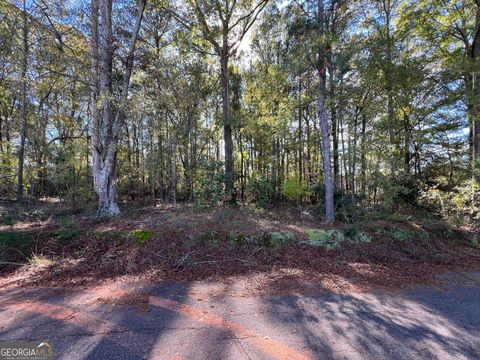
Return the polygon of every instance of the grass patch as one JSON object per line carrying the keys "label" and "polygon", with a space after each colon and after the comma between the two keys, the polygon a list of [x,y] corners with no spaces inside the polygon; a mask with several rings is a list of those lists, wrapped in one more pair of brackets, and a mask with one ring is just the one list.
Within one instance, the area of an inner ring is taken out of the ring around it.
{"label": "grass patch", "polygon": [[33,254],[29,259],[28,261],[30,265],[35,266],[45,266],[54,264],[54,262],[53,260],[48,258],[43,255],[39,254]]}
{"label": "grass patch", "polygon": [[143,244],[148,241],[154,237],[155,233],[153,230],[134,230],[133,233],[133,235],[135,239],[135,243],[139,245]]}

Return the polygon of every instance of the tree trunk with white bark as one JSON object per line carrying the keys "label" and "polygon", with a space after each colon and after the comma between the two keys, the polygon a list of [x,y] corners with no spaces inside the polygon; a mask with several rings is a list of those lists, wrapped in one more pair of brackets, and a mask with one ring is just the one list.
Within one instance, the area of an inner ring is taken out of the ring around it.
{"label": "tree trunk with white bark", "polygon": [[145,5],[145,0],[139,0],[137,8],[137,17],[130,41],[124,68],[123,82],[119,99],[115,100],[112,85],[113,54],[112,13],[112,0],[92,0],[92,46],[91,69],[91,99],[92,135],[93,177],[94,188],[98,197],[98,209],[97,216],[101,218],[114,216],[120,213],[117,202],[117,180],[116,165],[117,147],[123,120],[125,104],[127,100],[131,74],[133,69],[134,52],[137,38],[143,16]]}
{"label": "tree trunk with white bark", "polygon": [[[317,66],[319,82],[317,97],[317,107],[319,122],[321,133],[321,150],[322,156],[325,187],[325,223],[334,223],[333,182],[331,164],[331,154],[329,136],[329,129],[327,113],[325,106],[326,80],[326,67],[325,44],[321,43],[318,50]],[[318,36],[323,38],[325,25],[324,6],[323,0],[318,0],[317,6]]]}

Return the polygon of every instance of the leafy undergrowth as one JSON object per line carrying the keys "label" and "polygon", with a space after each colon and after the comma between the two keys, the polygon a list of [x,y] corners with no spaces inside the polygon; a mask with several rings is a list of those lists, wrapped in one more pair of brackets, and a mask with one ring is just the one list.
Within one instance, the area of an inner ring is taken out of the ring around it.
{"label": "leafy undergrowth", "polygon": [[166,206],[129,209],[119,218],[99,223],[86,216],[48,218],[40,220],[28,219],[0,227],[0,264],[2,276],[0,286],[58,286],[81,285],[120,280],[197,281],[247,280],[249,287],[270,291],[313,290],[363,290],[378,286],[396,289],[413,284],[434,281],[436,274],[447,271],[478,268],[480,264],[480,251],[476,234],[470,230],[450,227],[439,220],[425,219],[370,220],[359,225],[341,225],[325,228],[315,216],[306,210],[300,218],[297,209],[279,208],[266,211],[253,208],[224,208],[202,209],[186,206],[174,210]]}

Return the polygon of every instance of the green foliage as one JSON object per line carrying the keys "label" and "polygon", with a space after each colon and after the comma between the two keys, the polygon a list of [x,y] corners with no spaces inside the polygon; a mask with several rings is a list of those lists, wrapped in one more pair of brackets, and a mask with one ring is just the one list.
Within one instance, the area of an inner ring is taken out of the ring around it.
{"label": "green foliage", "polygon": [[418,231],[395,228],[391,228],[387,233],[394,241],[400,242],[411,241],[415,241],[417,240],[421,242],[425,242],[427,241],[429,237],[429,233],[426,231],[422,229]]}
{"label": "green foliage", "polygon": [[248,180],[246,187],[246,192],[247,198],[249,202],[253,202],[259,206],[263,207],[270,203],[271,199],[274,194],[274,187],[271,181],[266,177],[254,177]]}
{"label": "green foliage", "polygon": [[250,234],[246,234],[235,232],[230,233],[228,236],[230,243],[235,246],[249,246],[253,245],[258,246],[263,246],[270,249],[277,250],[286,246],[292,243],[295,239],[294,233],[283,231],[275,231],[268,233],[264,233],[260,235]]}
{"label": "green foliage", "polygon": [[398,229],[395,228],[390,230],[390,234],[392,238],[396,241],[401,242],[414,239],[414,233],[411,233],[413,232],[407,230],[399,229]]}
{"label": "green foliage", "polygon": [[282,194],[288,199],[297,203],[298,203],[306,192],[305,188],[302,183],[295,179],[288,179],[283,183],[282,188]]}
{"label": "green foliage", "polygon": [[57,232],[57,238],[61,241],[66,241],[70,240],[74,238],[80,234],[80,229],[77,223],[70,218],[66,217],[65,218],[61,218],[59,221],[59,228]]}
{"label": "green foliage", "polygon": [[261,241],[261,237],[257,235],[249,235],[241,233],[235,232],[231,232],[233,233],[229,233],[228,238],[231,244],[235,246],[237,246],[258,245]]}
{"label": "green foliage", "polygon": [[55,173],[52,178],[42,179],[36,186],[36,190],[39,195],[47,194],[52,191],[48,187],[53,187],[60,198],[67,202],[72,209],[76,210],[83,207],[88,204],[94,201],[94,193],[89,179],[83,173],[84,169],[82,164],[78,160],[78,149],[70,143],[58,153],[55,160]]}
{"label": "green foliage", "polygon": [[209,231],[193,239],[193,244],[204,245],[206,245],[216,247],[220,246],[221,242],[220,235],[218,232],[214,231]]}
{"label": "green foliage", "polygon": [[2,221],[1,221],[3,225],[12,226],[14,225],[15,221],[13,214],[10,211],[2,216]]}
{"label": "green foliage", "polygon": [[[336,217],[339,220],[343,222],[351,222],[354,209],[351,193],[338,190],[334,192],[334,205]],[[311,196],[312,202],[316,205],[315,209],[318,214],[323,214],[325,210],[325,188],[324,184],[316,183],[311,188]]]}
{"label": "green foliage", "polygon": [[133,235],[135,239],[136,244],[140,245],[143,244],[148,241],[155,236],[155,232],[152,230],[151,230],[138,229],[133,231]]}
{"label": "green foliage", "polygon": [[382,204],[385,209],[391,209],[400,206],[414,206],[418,205],[418,201],[421,193],[421,183],[412,176],[399,176],[394,178],[386,178],[381,181],[381,185],[383,192],[383,200]]}
{"label": "green foliage", "polygon": [[196,197],[197,204],[202,205],[214,205],[220,202],[224,194],[224,184],[225,176],[223,170],[223,162],[211,161],[204,164],[200,176],[197,182]]}
{"label": "green foliage", "polygon": [[372,241],[372,237],[367,233],[363,231],[360,231],[356,234],[355,239],[356,240],[361,243],[369,243]]}
{"label": "green foliage", "polygon": [[480,222],[480,186],[477,184],[473,184],[470,180],[456,186],[450,187],[438,185],[427,189],[421,193],[419,204],[430,211],[436,212],[452,225],[461,226],[471,223]]}
{"label": "green foliage", "polygon": [[357,224],[344,224],[342,227],[342,231],[346,238],[354,238],[358,235],[359,231]]}
{"label": "green foliage", "polygon": [[480,243],[479,236],[478,234],[474,234],[470,242],[470,245],[475,248],[480,249]]}
{"label": "green foliage", "polygon": [[281,248],[286,246],[295,240],[295,238],[294,234],[290,232],[280,231],[275,231],[277,232],[272,232],[264,236],[264,245],[270,248],[277,249]]}
{"label": "green foliage", "polygon": [[383,220],[389,222],[402,222],[406,220],[406,216],[398,212],[393,211],[389,211],[385,209],[380,209],[377,211],[371,211],[366,214],[364,218],[367,221]]}
{"label": "green foliage", "polygon": [[307,229],[308,240],[304,242],[306,244],[310,246],[319,247],[326,248],[324,249],[330,250],[335,249],[341,246],[341,245],[345,240],[345,235],[340,231],[332,229],[324,230],[326,229]]}
{"label": "green foliage", "polygon": [[349,239],[350,241],[355,242],[366,243],[370,243],[372,239],[370,235],[364,231],[363,231],[359,229],[357,224],[344,224],[342,228],[342,231],[345,237]]}
{"label": "green foliage", "polygon": [[32,238],[22,233],[16,232],[6,232],[0,231],[0,258],[4,257],[5,253],[12,251],[17,254],[16,255],[21,254],[25,256],[29,251],[31,247],[32,242]]}

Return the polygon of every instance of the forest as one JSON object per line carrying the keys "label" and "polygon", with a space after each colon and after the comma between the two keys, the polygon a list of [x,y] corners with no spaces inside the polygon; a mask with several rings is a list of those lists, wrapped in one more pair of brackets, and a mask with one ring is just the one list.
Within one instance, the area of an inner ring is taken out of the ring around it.
{"label": "forest", "polygon": [[[464,238],[453,246],[480,247],[476,231],[480,220],[480,0],[5,0],[0,2],[0,196],[3,234],[2,259],[14,267],[39,254],[57,262],[60,249],[73,245],[77,252],[83,245],[56,241],[63,236],[82,240],[91,231],[98,235],[103,220],[126,233],[103,235],[106,246],[116,247],[116,237],[143,243],[151,238],[175,237],[163,228],[171,225],[203,245],[230,239],[233,242],[283,244],[309,242],[327,253],[346,239],[409,241],[414,248],[406,256],[421,250],[418,239],[428,239],[427,221],[437,224],[438,236]],[[137,230],[132,219],[163,214],[149,225],[142,223]],[[273,216],[276,225],[261,227],[261,217]],[[277,226],[293,223],[289,231],[271,232]],[[420,241],[425,257],[434,251]],[[190,218],[217,219],[207,225]],[[255,241],[249,232],[268,232]],[[209,230],[199,235],[194,231],[206,226]],[[242,221],[246,233],[235,228]]]}

